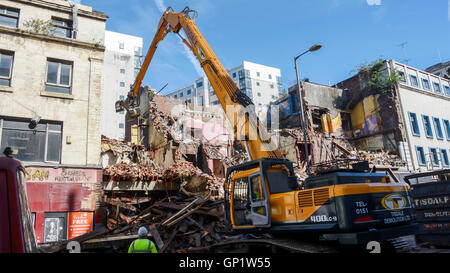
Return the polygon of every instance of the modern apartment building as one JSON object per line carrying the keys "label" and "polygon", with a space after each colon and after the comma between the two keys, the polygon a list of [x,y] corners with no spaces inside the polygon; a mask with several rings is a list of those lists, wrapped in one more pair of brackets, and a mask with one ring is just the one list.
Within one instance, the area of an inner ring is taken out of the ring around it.
{"label": "modern apartment building", "polygon": [[123,140],[125,136],[125,112],[116,113],[115,108],[115,102],[118,100],[124,100],[130,90],[130,86],[133,84],[136,77],[139,72],[141,66],[143,38],[110,31],[105,31],[105,46],[104,69],[104,86],[102,100],[102,134],[112,139]]}
{"label": "modern apartment building", "polygon": [[93,229],[94,218],[102,180],[102,173],[100,161],[101,127],[101,108],[103,84],[104,35],[107,15],[84,5],[73,5],[67,1],[57,0],[18,0],[12,1],[0,0],[0,150],[10,147],[18,152],[15,157],[22,161],[26,168],[26,178],[29,201],[33,217],[37,240],[41,243],[69,239]]}
{"label": "modern apartment building", "polygon": [[[269,104],[277,99],[283,88],[280,69],[246,61],[243,61],[242,65],[227,70],[230,76],[239,88],[251,98],[255,106],[256,112],[265,117],[265,112]],[[185,100],[189,103],[199,106],[205,106],[218,105],[219,101],[214,91],[207,78],[197,78],[192,84],[171,92],[166,96]]]}

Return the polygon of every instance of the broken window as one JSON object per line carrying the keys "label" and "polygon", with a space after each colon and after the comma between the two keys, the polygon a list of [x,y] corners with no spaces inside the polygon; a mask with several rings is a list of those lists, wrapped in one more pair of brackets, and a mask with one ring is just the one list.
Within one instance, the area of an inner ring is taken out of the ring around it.
{"label": "broken window", "polygon": [[11,86],[12,67],[14,54],[12,52],[0,51],[0,85],[7,86]]}
{"label": "broken window", "polygon": [[19,13],[19,11],[20,10],[7,7],[0,6],[0,25],[10,27],[14,27],[15,29],[18,25]]}
{"label": "broken window", "polygon": [[73,24],[72,20],[63,19],[52,17],[52,34],[55,36],[71,38],[73,38]]}
{"label": "broken window", "polygon": [[21,120],[0,119],[1,150],[3,150],[7,147],[11,147],[13,149],[17,149],[18,153],[17,158],[22,161],[35,162],[60,162],[62,141],[62,125],[55,123],[46,123],[42,121],[33,129],[28,128],[29,121]]}
{"label": "broken window", "polygon": [[71,94],[72,68],[72,63],[67,61],[49,60],[47,62],[47,77],[45,89],[46,91],[67,94]]}

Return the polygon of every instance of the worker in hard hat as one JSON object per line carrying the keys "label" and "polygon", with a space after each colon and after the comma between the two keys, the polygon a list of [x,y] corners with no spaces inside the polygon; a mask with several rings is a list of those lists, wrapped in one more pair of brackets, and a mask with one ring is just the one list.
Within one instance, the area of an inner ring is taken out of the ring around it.
{"label": "worker in hard hat", "polygon": [[151,240],[147,239],[148,230],[144,227],[143,226],[139,228],[138,233],[139,238],[133,241],[128,250],[128,253],[158,253],[158,252],[155,245]]}

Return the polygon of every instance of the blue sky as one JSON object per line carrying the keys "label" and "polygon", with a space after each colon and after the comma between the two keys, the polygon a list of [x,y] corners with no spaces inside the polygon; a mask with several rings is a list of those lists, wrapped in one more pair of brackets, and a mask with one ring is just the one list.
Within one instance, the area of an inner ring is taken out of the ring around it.
{"label": "blue sky", "polygon": [[[171,5],[177,12],[187,6],[198,11],[197,26],[223,65],[227,69],[240,65],[244,60],[280,68],[285,89],[295,83],[295,72],[293,58],[317,42],[324,46],[321,50],[304,55],[299,60],[300,79],[307,77],[311,81],[327,85],[336,83],[353,75],[358,65],[374,61],[380,57],[404,62],[405,55],[400,44],[407,42],[405,46],[406,55],[411,66],[423,69],[440,62],[439,53],[443,62],[450,60],[450,0],[304,0],[193,0],[189,1],[175,0],[82,0],[81,3],[108,14],[106,29],[143,37],[145,53],[152,40],[163,9]],[[163,93],[188,85],[202,72],[192,54],[186,51],[177,35],[170,34],[160,44],[144,80],[144,84],[159,89],[169,83]]]}

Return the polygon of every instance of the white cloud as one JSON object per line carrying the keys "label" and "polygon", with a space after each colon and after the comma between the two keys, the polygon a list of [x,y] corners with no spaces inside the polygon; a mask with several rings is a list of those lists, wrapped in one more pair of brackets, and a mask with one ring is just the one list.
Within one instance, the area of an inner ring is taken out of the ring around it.
{"label": "white cloud", "polygon": [[372,6],[375,5],[381,5],[381,0],[366,0],[367,4]]}

